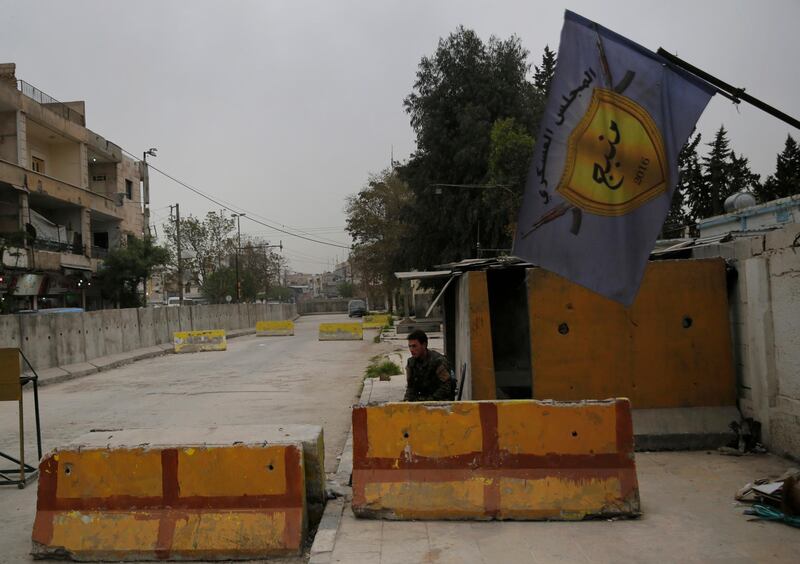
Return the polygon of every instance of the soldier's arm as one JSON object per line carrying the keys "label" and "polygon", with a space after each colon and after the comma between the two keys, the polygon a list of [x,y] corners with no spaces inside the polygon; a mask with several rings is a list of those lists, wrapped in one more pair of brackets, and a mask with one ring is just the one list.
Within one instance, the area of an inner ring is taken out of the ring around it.
{"label": "soldier's arm", "polygon": [[406,388],[404,396],[403,401],[413,401],[413,393],[411,387],[411,379],[410,374],[411,372],[408,363],[405,370],[407,383],[406,384]]}
{"label": "soldier's arm", "polygon": [[436,369],[436,374],[438,381],[438,385],[431,398],[434,401],[451,401],[453,398],[453,392],[450,375],[447,363],[445,360],[439,363]]}

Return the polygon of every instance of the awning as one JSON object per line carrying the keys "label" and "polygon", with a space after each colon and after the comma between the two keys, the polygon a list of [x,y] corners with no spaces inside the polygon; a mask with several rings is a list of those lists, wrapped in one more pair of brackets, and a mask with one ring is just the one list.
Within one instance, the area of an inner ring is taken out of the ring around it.
{"label": "awning", "polygon": [[420,271],[398,272],[394,273],[396,277],[401,280],[426,279],[430,279],[445,278],[451,276],[452,272],[451,270],[442,270],[438,271]]}

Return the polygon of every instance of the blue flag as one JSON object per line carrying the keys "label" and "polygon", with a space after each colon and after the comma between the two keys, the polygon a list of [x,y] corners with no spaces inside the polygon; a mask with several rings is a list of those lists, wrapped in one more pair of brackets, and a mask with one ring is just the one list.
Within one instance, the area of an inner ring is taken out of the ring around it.
{"label": "blue flag", "polygon": [[716,89],[698,78],[667,63],[663,58],[633,42],[567,10],[562,31],[557,63],[531,164],[512,253],[613,300],[629,306],[635,299],[649,256],[667,214],[677,179],[677,156]]}

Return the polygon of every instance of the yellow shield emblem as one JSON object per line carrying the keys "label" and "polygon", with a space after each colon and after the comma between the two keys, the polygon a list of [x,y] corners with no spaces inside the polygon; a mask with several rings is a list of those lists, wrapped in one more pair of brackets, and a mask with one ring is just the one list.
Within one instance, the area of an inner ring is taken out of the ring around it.
{"label": "yellow shield emblem", "polygon": [[569,136],[565,168],[556,190],[568,201],[587,212],[607,216],[622,216],[667,191],[668,175],[663,139],[658,128],[646,110],[631,99],[610,90],[595,88],[586,114]]}

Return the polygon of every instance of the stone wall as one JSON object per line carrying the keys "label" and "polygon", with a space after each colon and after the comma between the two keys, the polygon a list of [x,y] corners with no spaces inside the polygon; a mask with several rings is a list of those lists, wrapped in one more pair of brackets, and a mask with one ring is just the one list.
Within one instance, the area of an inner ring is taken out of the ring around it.
{"label": "stone wall", "polygon": [[254,328],[256,321],[293,319],[297,316],[294,304],[232,304],[222,305],[106,310],[78,313],[33,314],[0,316],[0,347],[19,347],[36,370],[81,363],[101,357],[172,342],[174,331],[221,329],[232,330]]}
{"label": "stone wall", "polygon": [[739,238],[731,242],[694,248],[695,258],[724,257],[736,270],[737,276],[729,291],[730,312],[735,364],[738,382],[740,408],[745,416],[752,417],[761,423],[763,441],[774,452],[800,459],[800,224],[791,224],[781,229],[750,237]]}

